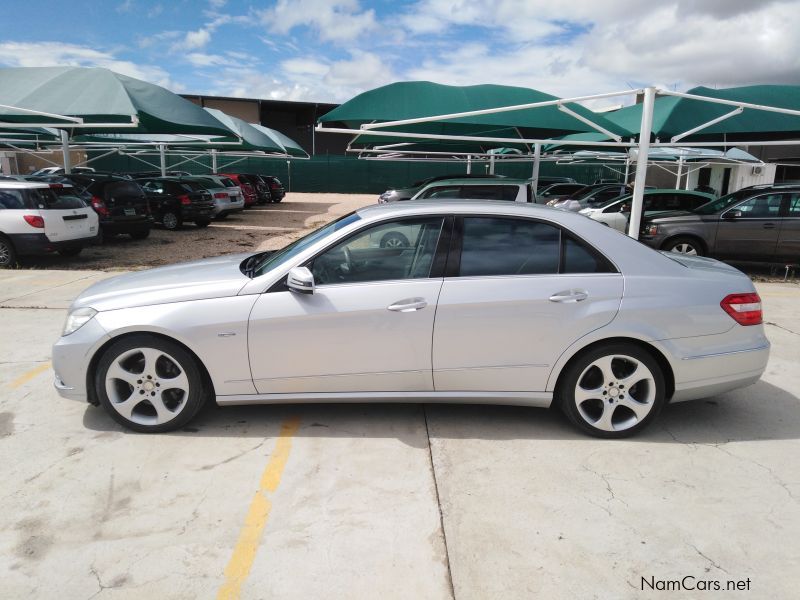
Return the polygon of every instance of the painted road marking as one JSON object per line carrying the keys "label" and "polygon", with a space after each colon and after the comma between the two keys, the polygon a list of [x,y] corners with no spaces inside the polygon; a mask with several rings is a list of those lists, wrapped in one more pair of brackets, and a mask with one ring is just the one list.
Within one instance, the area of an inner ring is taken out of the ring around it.
{"label": "painted road marking", "polygon": [[292,438],[299,427],[300,421],[298,416],[283,423],[273,452],[262,474],[259,487],[252,500],[237,542],[229,562],[224,571],[225,580],[217,595],[218,600],[234,600],[240,597],[241,588],[248,576],[256,555],[261,537],[271,510],[271,503],[267,495],[277,490],[291,449]]}
{"label": "painted road marking", "polygon": [[15,380],[11,382],[10,387],[14,389],[18,388],[39,375],[50,369],[52,365],[50,362],[46,362],[24,373]]}

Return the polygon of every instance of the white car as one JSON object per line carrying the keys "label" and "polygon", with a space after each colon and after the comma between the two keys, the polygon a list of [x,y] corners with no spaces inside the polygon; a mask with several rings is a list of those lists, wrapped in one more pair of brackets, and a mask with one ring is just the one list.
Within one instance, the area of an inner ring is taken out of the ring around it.
{"label": "white car", "polygon": [[[475,402],[560,407],[577,427],[599,437],[623,437],[647,427],[666,403],[705,398],[756,382],[766,368],[769,351],[758,294],[747,275],[719,261],[659,252],[580,215],[519,202],[455,201],[449,202],[396,202],[363,208],[329,224],[277,252],[224,256],[127,274],[97,283],[78,296],[70,309],[63,334],[52,350],[55,384],[60,395],[100,405],[118,422],[137,431],[158,432],[183,427],[207,400],[223,405],[305,402]],[[398,229],[408,236],[408,245],[380,247],[384,235]]]}
{"label": "white car", "polygon": [[97,213],[77,195],[70,185],[0,180],[0,268],[14,266],[19,256],[57,252],[65,256],[75,256],[98,236],[99,226]]}
{"label": "white car", "polygon": [[422,187],[410,200],[467,199],[497,200],[530,203],[534,200],[530,180],[524,180],[505,178],[492,179],[470,178],[452,178],[432,182]]}
{"label": "white car", "polygon": [[[643,201],[643,215],[651,215],[658,212],[675,211],[691,211],[715,199],[713,195],[699,192],[675,189],[655,189],[645,190]],[[610,200],[603,204],[585,207],[578,211],[582,214],[622,232],[627,230],[632,197],[631,194]]]}

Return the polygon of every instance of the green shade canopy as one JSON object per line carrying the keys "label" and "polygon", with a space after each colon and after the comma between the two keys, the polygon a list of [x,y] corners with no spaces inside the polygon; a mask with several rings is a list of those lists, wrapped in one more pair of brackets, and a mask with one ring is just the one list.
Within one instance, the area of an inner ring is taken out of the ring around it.
{"label": "green shade canopy", "polygon": [[[0,104],[13,108],[0,107],[0,124],[46,124],[53,127],[61,127],[82,133],[119,131],[167,134],[180,133],[189,134],[230,135],[230,131],[200,107],[161,87],[101,68],[67,67],[32,67],[28,68],[0,68]],[[76,127],[76,123],[58,116],[81,118],[85,124],[94,124],[98,127]],[[18,109],[47,113],[51,116],[27,112]]]}
{"label": "green shade canopy", "polygon": [[204,108],[206,112],[224,125],[242,140],[239,150],[254,151],[283,154],[285,153],[284,147],[278,142],[270,136],[243,120],[225,113],[219,110],[210,108]]}
{"label": "green shade canopy", "polygon": [[[355,130],[364,124],[418,118],[549,101],[557,101],[557,97],[529,88],[496,85],[450,86],[424,81],[394,83],[362,93],[323,116],[319,123],[340,124]],[[443,135],[508,138],[509,142],[481,142],[475,151],[486,151],[494,147],[509,147],[513,139],[557,137],[572,133],[596,131],[588,125],[562,111],[555,104],[543,107],[391,127],[380,130]],[[570,110],[617,134],[626,132],[604,118],[577,104],[567,104]],[[358,138],[357,143],[390,143],[391,138],[365,135]]]}
{"label": "green shade canopy", "polygon": [[256,124],[250,124],[252,127],[268,136],[283,148],[285,153],[289,156],[301,158],[309,158],[309,156],[305,150],[295,141],[279,131]]}
{"label": "green shade canopy", "polygon": [[[800,116],[789,115],[746,108],[742,113],[721,121],[681,140],[686,141],[764,141],[782,139],[792,139],[800,136]],[[652,132],[653,137],[667,143],[671,138],[733,111],[737,107],[672,96],[658,96],[655,101]],[[796,110],[800,110],[800,86],[772,85],[751,86],[720,89],[701,87],[691,89],[686,93],[711,98]],[[605,115],[607,119],[633,135],[637,135],[641,124],[642,104],[636,104]]]}

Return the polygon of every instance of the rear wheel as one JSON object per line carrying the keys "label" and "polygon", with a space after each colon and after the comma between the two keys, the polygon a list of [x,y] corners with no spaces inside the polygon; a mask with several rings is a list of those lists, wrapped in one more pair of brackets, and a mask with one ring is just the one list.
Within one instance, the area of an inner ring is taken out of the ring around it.
{"label": "rear wheel", "polygon": [[163,227],[168,230],[172,231],[181,228],[182,222],[178,214],[172,211],[168,211],[163,214],[161,220]]}
{"label": "rear wheel", "polygon": [[273,198],[272,201],[274,203],[279,203],[281,202],[283,198],[281,197],[277,197],[279,198]]}
{"label": "rear wheel", "polygon": [[133,239],[139,240],[146,239],[150,234],[150,228],[146,228],[131,232],[130,234]]}
{"label": "rear wheel", "polygon": [[15,249],[12,242],[6,237],[0,234],[0,268],[8,268],[16,266],[17,262],[17,257]]}
{"label": "rear wheel", "polygon": [[196,227],[200,228],[204,228],[208,226],[210,224],[210,220],[208,219],[199,219],[195,221],[195,223]]}
{"label": "rear wheel", "polygon": [[83,248],[80,246],[72,247],[59,249],[58,252],[61,256],[68,257],[72,257],[76,256],[80,254]]}
{"label": "rear wheel", "polygon": [[664,250],[681,254],[696,256],[704,256],[705,253],[702,244],[695,238],[685,236],[687,237],[678,237],[668,241],[662,247]]}
{"label": "rear wheel", "polygon": [[165,432],[180,428],[191,420],[211,395],[204,385],[203,373],[195,358],[180,346],[170,341],[144,334],[138,334],[120,340],[110,346],[100,358],[95,376],[96,392],[102,406],[115,421],[132,430],[147,433]]}
{"label": "rear wheel", "polygon": [[569,420],[580,429],[593,436],[603,438],[620,438],[633,435],[648,425],[658,414],[664,405],[666,392],[662,369],[650,354],[637,346],[625,344],[610,344],[595,348],[573,360],[567,367],[559,384],[557,400]]}
{"label": "rear wheel", "polygon": [[380,248],[404,248],[409,246],[409,241],[406,236],[398,232],[389,232],[380,239]]}

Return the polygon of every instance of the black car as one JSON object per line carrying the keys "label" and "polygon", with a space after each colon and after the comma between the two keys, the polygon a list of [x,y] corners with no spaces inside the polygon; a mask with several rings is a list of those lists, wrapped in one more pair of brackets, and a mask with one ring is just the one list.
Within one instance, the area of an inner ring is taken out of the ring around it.
{"label": "black car", "polygon": [[147,197],[139,184],[127,177],[93,173],[80,174],[61,175],[62,180],[72,182],[75,187],[83,189],[88,195],[91,205],[99,217],[100,233],[103,238],[119,234],[127,234],[136,240],[148,237],[153,221]]}
{"label": "black car", "polygon": [[168,177],[157,177],[137,180],[145,192],[150,203],[150,208],[155,221],[162,224],[167,230],[175,230],[181,227],[184,222],[193,222],[198,227],[205,227],[209,225],[214,207],[214,203],[210,193],[198,182],[180,180]]}
{"label": "black car", "polygon": [[280,180],[274,176],[262,175],[261,178],[266,181],[270,191],[271,201],[274,203],[278,203],[282,201],[286,194],[286,190]]}

